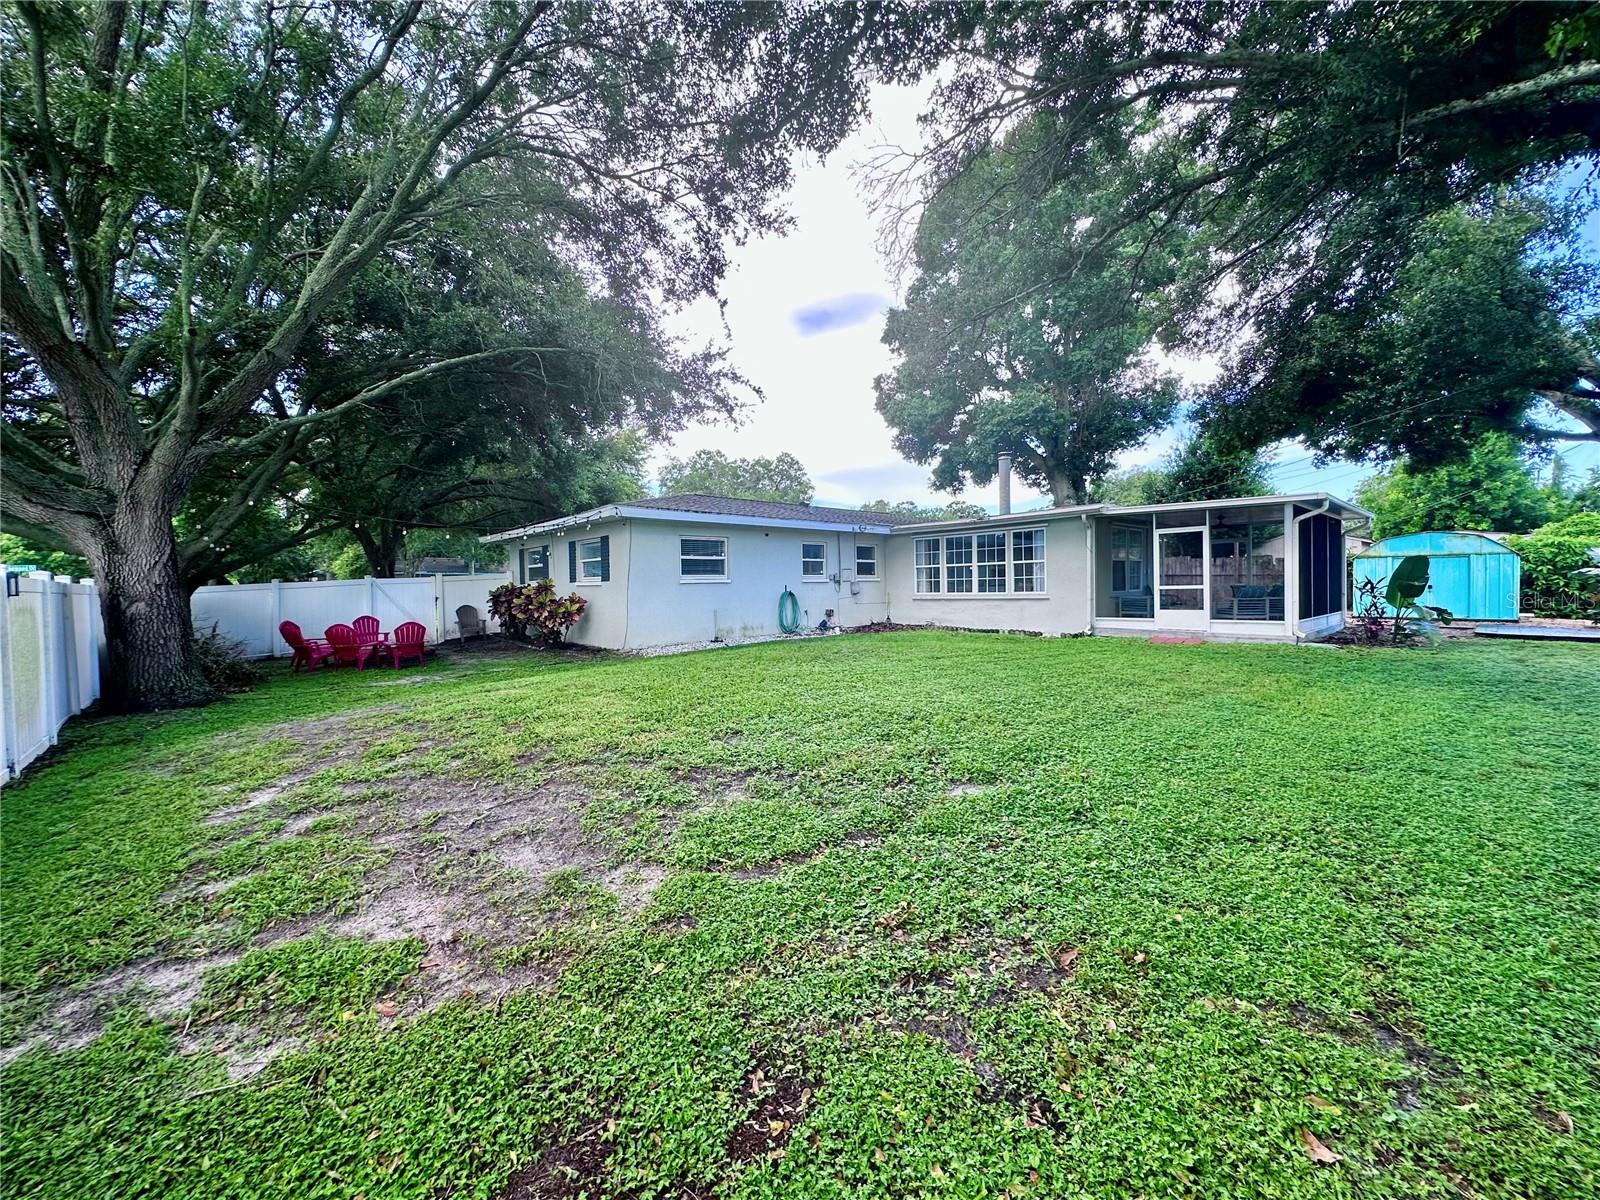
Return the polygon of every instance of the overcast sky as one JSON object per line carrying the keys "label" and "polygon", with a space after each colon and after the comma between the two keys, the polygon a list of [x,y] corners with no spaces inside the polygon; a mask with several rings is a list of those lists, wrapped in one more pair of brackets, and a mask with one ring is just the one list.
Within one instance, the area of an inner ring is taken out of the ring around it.
{"label": "overcast sky", "polygon": [[[881,87],[874,91],[873,119],[823,164],[812,159],[799,165],[789,202],[795,225],[787,235],[756,240],[733,252],[733,268],[723,287],[726,320],[715,304],[706,301],[673,318],[672,327],[699,341],[730,339],[733,364],[766,393],[739,425],[695,425],[656,450],[651,463],[652,477],[664,458],[712,448],[739,457],[791,452],[807,467],[816,486],[816,503],[853,507],[874,499],[944,503],[952,497],[931,489],[928,468],[904,461],[892,448],[890,431],[874,408],[873,379],[892,364],[881,338],[884,311],[900,292],[876,246],[877,228],[851,170],[877,145],[916,145],[919,90]],[[1285,492],[1325,490],[1348,498],[1372,469],[1344,462],[1317,469],[1302,446],[1287,444],[1274,448],[1274,486]],[[1171,448],[1175,435],[1168,429],[1123,455],[1123,467],[1153,463]],[[1216,365],[1208,361],[1178,360],[1171,365],[1187,383],[1204,383],[1215,377]],[[1014,505],[1027,508],[1045,499],[1020,483],[1014,487]],[[1567,455],[1576,467],[1600,462],[1600,448],[1591,446]],[[992,506],[993,487],[968,491],[962,499]]]}

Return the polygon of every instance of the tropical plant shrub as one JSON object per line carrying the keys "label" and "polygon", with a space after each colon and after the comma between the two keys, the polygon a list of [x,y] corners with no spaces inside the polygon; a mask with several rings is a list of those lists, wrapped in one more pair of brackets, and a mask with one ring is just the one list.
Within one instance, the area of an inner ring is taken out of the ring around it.
{"label": "tropical plant shrub", "polygon": [[1433,640],[1435,635],[1430,623],[1435,621],[1447,625],[1453,621],[1453,615],[1447,608],[1419,603],[1429,581],[1429,560],[1425,555],[1406,556],[1387,579],[1364,579],[1356,584],[1349,634],[1351,639],[1368,644],[1408,644],[1419,638]]}
{"label": "tropical plant shrub", "polygon": [[1582,512],[1543,526],[1526,535],[1507,538],[1507,545],[1521,556],[1522,582],[1521,608],[1538,616],[1583,617],[1590,615],[1594,602],[1590,597],[1591,588],[1587,576],[1575,573],[1593,565],[1589,551],[1600,547],[1600,512]]}
{"label": "tropical plant shrub", "polygon": [[547,644],[557,644],[563,640],[568,629],[580,619],[586,607],[586,599],[575,593],[563,596],[557,594],[553,583],[549,578],[522,585],[508,582],[491,592],[488,603],[489,611],[499,622],[502,630],[512,637],[526,638]]}

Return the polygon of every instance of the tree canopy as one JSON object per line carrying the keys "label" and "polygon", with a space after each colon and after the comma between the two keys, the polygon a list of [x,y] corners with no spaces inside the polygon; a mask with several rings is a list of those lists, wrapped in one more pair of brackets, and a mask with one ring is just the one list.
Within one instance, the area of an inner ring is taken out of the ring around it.
{"label": "tree canopy", "polygon": [[1470,530],[1522,534],[1570,513],[1575,499],[1558,479],[1542,488],[1535,478],[1532,464],[1520,444],[1508,435],[1493,433],[1483,436],[1465,459],[1426,469],[1404,461],[1367,479],[1357,490],[1356,502],[1373,513],[1373,537],[1378,538],[1434,530]]}
{"label": "tree canopy", "polygon": [[1155,504],[1264,495],[1273,492],[1269,466],[1264,456],[1256,450],[1221,447],[1209,434],[1196,431],[1186,437],[1154,467],[1137,468],[1110,474],[1092,489],[1093,501],[1127,505]]}
{"label": "tree canopy", "polygon": [[[783,225],[780,199],[796,148],[831,149],[859,114],[864,80],[853,68],[869,16],[851,7],[492,4],[443,10],[419,1],[317,0],[284,8],[235,2],[201,6],[21,2],[0,9],[3,163],[0,305],[8,359],[21,358],[38,385],[7,400],[2,507],[11,529],[64,540],[88,559],[102,588],[114,705],[149,706],[202,700],[209,693],[188,650],[187,556],[210,551],[285,474],[316,427],[467,368],[519,373],[539,387],[550,357],[538,341],[394,362],[336,396],[311,396],[314,337],[358,279],[377,269],[426,288],[429,240],[451,221],[499,214],[515,237],[550,248],[598,294],[683,299],[715,290],[732,239]],[[196,513],[199,548],[177,544],[173,520],[206,474],[236,486],[211,512]]]}
{"label": "tree canopy", "polygon": [[1481,446],[1481,437],[1498,432],[1534,446],[1579,435],[1554,430],[1544,402],[1556,403],[1573,416],[1591,407],[1600,418],[1600,374],[1595,369],[1600,343],[1600,262],[1576,230],[1576,215],[1533,193],[1497,191],[1472,204],[1456,206],[1420,220],[1408,239],[1407,256],[1381,289],[1361,288],[1339,304],[1264,327],[1201,407],[1200,418],[1228,442],[1247,445],[1294,436],[1324,456],[1358,459],[1403,456],[1416,468],[1439,463]]}
{"label": "tree canopy", "polygon": [[[1017,174],[1041,146],[1060,136],[1051,117],[1037,117],[1014,129],[995,153],[979,152],[929,205],[916,230],[914,277],[903,305],[888,314],[884,339],[898,357],[894,369],[877,379],[878,409],[895,433],[894,446],[911,461],[932,464],[934,486],[951,490],[993,480],[998,450],[1010,451],[1016,474],[1063,505],[1084,501],[1091,483],[1112,471],[1117,455],[1171,420],[1179,399],[1176,381],[1147,357],[1147,348],[1167,318],[1165,291],[1173,282],[1186,245],[1185,231],[1173,226],[1162,239],[1120,237],[1089,246],[1071,246],[1061,232],[1096,226],[1114,213],[1121,179],[1112,162],[1095,181],[1062,180],[1047,191],[1031,195]],[[1124,122],[1124,137],[1139,132]]]}
{"label": "tree canopy", "polygon": [[942,506],[920,505],[913,501],[890,502],[880,499],[862,505],[862,512],[891,514],[903,517],[910,517],[925,521],[962,520],[972,520],[981,519],[989,515],[984,507],[968,502],[954,501]]}
{"label": "tree canopy", "polygon": [[809,504],[814,494],[814,486],[803,464],[792,454],[784,452],[774,457],[733,458],[719,451],[701,450],[683,459],[669,459],[661,468],[658,481],[662,495],[700,494],[801,504]]}
{"label": "tree canopy", "polygon": [[[1122,176],[1109,212],[1091,223],[1059,226],[1059,268],[1031,284],[1042,295],[1068,277],[1097,271],[1097,255],[1121,244],[1160,246],[1175,226],[1191,226],[1202,240],[1172,290],[1174,324],[1189,348],[1240,353],[1245,378],[1269,378],[1277,343],[1321,318],[1344,322],[1351,307],[1366,315],[1364,331],[1381,322],[1387,296],[1416,250],[1415,227],[1501,186],[1546,180],[1558,166],[1600,151],[1600,25],[1588,3],[1270,3],[1265,0],[1181,0],[1172,4],[982,6],[947,13],[955,52],[940,73],[928,119],[929,147],[919,155],[883,157],[875,173],[892,243],[911,246],[903,231],[918,212],[965,188],[970,165],[1001,151],[1014,158],[1007,185],[968,209],[969,223],[1001,222],[1028,202],[1046,202],[1065,182],[1082,191],[1113,172]],[[1261,443],[1301,430],[1340,426],[1314,389],[1283,397],[1284,409],[1231,427]],[[1582,424],[1581,436],[1600,436],[1590,374],[1577,375],[1556,380],[1541,368],[1525,381],[1524,393],[1543,390]],[[1493,423],[1520,436],[1527,430],[1526,410],[1467,410],[1468,428],[1454,441],[1437,434],[1427,452],[1461,454]],[[1371,416],[1404,412],[1417,396],[1388,394]],[[1019,141],[1009,131],[1039,117],[1044,137]],[[1423,451],[1423,438],[1393,448]],[[1129,120],[1144,132],[1130,140]]]}

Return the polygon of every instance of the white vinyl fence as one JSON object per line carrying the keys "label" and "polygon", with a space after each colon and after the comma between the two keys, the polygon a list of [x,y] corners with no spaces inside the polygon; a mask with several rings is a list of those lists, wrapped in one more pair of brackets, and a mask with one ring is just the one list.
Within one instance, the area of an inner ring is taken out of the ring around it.
{"label": "white vinyl fence", "polygon": [[0,566],[6,585],[0,613],[0,783],[16,777],[32,760],[57,741],[58,731],[67,719],[99,698],[104,637],[98,598],[92,581],[76,583],[66,576],[55,577],[43,572],[13,575]]}
{"label": "white vinyl fence", "polygon": [[196,589],[190,602],[195,633],[203,635],[215,627],[221,635],[243,644],[247,656],[256,658],[285,656],[291,652],[277,632],[281,621],[294,621],[307,637],[321,637],[327,627],[337,623],[348,624],[363,614],[377,617],[383,630],[390,631],[403,622],[416,621],[429,628],[428,640],[435,643],[459,636],[455,609],[472,604],[490,631],[499,629],[488,613],[488,593],[510,580],[509,574],[498,573],[453,576],[439,575],[389,579],[338,580],[207,586]]}

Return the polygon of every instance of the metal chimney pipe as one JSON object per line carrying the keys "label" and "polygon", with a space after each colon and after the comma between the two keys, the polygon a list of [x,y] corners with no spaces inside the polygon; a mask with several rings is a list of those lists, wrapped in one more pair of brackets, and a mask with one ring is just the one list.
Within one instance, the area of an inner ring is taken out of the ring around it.
{"label": "metal chimney pipe", "polygon": [[1011,510],[1011,457],[1009,452],[1001,451],[998,456],[998,515],[1008,515]]}

